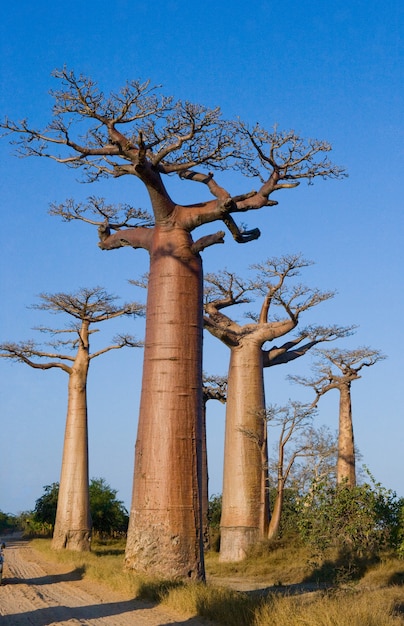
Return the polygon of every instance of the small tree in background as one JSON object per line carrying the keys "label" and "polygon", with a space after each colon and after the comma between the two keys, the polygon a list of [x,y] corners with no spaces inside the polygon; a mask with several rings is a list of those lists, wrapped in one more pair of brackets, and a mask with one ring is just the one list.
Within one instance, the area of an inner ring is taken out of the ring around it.
{"label": "small tree in background", "polygon": [[57,505],[59,493],[59,482],[55,482],[50,485],[44,486],[44,494],[36,500],[33,517],[34,521],[40,524],[47,525],[53,530],[55,524]]}
{"label": "small tree in background", "polygon": [[[93,531],[102,536],[111,536],[118,534],[126,533],[128,521],[128,513],[122,502],[116,499],[117,491],[111,488],[103,478],[91,478],[89,485],[89,496],[90,508],[93,525]],[[59,483],[56,482],[44,487],[44,494],[36,500],[35,507],[33,514],[33,522],[53,528],[55,523],[59,490]]]}
{"label": "small tree in background", "polygon": [[208,509],[209,540],[209,548],[219,551],[220,547],[220,523],[222,511],[222,495],[212,495],[209,500]]}
{"label": "small tree in background", "polygon": [[332,462],[336,455],[336,449],[335,438],[323,427],[315,428],[312,423],[315,412],[315,406],[291,401],[284,407],[271,406],[267,411],[267,420],[269,427],[278,431],[278,442],[274,446],[273,455],[269,455],[268,471],[270,485],[276,485],[270,489],[271,501],[271,516],[268,532],[268,539],[272,540],[278,537],[281,528],[291,528],[291,521],[284,519],[285,499],[287,497],[287,508],[296,522],[296,504],[301,496],[311,491],[314,485],[325,479],[330,480],[333,474]]}
{"label": "small tree in background", "polygon": [[92,478],[89,486],[90,508],[94,531],[101,536],[108,536],[121,535],[126,534],[129,520],[128,512],[122,501],[117,500],[117,490],[112,489],[103,478]]}
{"label": "small tree in background", "polygon": [[[301,435],[303,431],[307,431],[312,428],[311,423],[314,410],[312,406],[302,404],[295,402],[291,402],[286,407],[270,407],[267,412],[267,420],[270,426],[278,426],[280,431],[278,439],[276,466],[276,477],[275,481],[276,489],[276,493],[271,514],[268,530],[268,539],[272,540],[278,537],[283,506],[285,487],[294,463],[298,457],[311,453],[308,443]],[[292,449],[286,458],[286,449],[288,444],[294,439]]]}
{"label": "small tree in background", "polygon": [[19,523],[17,516],[9,514],[3,513],[5,512],[0,511],[0,533],[3,534],[11,533],[18,527]]}
{"label": "small tree in background", "polygon": [[[0,356],[26,364],[33,368],[44,370],[58,368],[68,374],[68,401],[59,494],[52,546],[55,549],[67,549],[79,551],[90,550],[91,522],[89,499],[87,393],[87,382],[90,363],[93,359],[115,349],[142,345],[130,335],[119,335],[114,338],[115,343],[90,353],[90,335],[98,330],[93,325],[124,315],[140,315],[144,308],[136,303],[125,304],[119,307],[114,304],[116,297],[106,293],[100,286],[90,289],[82,289],[75,293],[41,294],[42,303],[33,307],[53,313],[64,313],[74,320],[72,324],[62,329],[52,329],[42,326],[41,331],[54,337],[44,348],[32,341],[0,344]],[[43,502],[49,505],[49,498]],[[49,492],[53,493],[52,485]]]}
{"label": "small tree in background", "polygon": [[299,376],[290,376],[290,379],[303,385],[313,388],[316,395],[315,403],[317,403],[320,397],[334,389],[338,390],[340,398],[339,407],[338,447],[337,464],[337,483],[352,487],[356,486],[356,468],[354,434],[352,414],[351,387],[353,381],[361,378],[360,371],[365,367],[369,367],[386,357],[379,351],[365,346],[354,350],[332,349],[316,351],[320,358],[313,366],[313,376],[308,378]]}

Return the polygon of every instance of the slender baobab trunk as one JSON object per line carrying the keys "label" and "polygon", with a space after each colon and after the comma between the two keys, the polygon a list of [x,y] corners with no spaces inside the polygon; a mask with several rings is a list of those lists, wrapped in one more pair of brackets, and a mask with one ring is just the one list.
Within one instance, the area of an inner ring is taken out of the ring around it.
{"label": "slender baobab trunk", "polygon": [[53,549],[65,549],[80,551],[90,551],[91,519],[89,501],[88,439],[86,386],[89,363],[88,346],[80,347],[69,377],[68,394],[68,404],[61,473],[56,517],[52,545]]}
{"label": "slender baobab trunk", "polygon": [[[268,529],[268,539],[273,540],[277,538],[279,534],[280,525],[283,506],[284,494],[284,488],[285,482],[282,475],[283,467],[283,458],[282,461],[282,465],[279,466],[278,471],[276,494],[275,502],[271,511],[271,516]],[[283,457],[283,450],[281,453]]]}
{"label": "slender baobab trunk", "polygon": [[126,553],[126,565],[137,571],[162,576],[200,579],[204,577],[202,537],[201,500],[202,376],[202,269],[200,256],[191,251],[192,240],[184,229],[155,226],[150,251],[150,270],[148,290],[143,378],[138,431],[136,446],[134,484]]}
{"label": "slender baobab trunk", "polygon": [[209,511],[209,485],[208,464],[207,451],[206,428],[206,401],[203,397],[202,427],[201,446],[201,499],[202,521],[202,526],[203,544],[205,552],[210,548],[209,525],[208,513]]}
{"label": "slender baobab trunk", "polygon": [[266,463],[263,463],[263,454],[266,454],[266,438],[265,405],[261,342],[245,342],[231,350],[231,354],[228,379],[228,389],[226,417],[223,491],[221,528],[220,561],[238,561],[244,559],[249,548],[266,535],[268,520],[268,496],[266,486]]}
{"label": "slender baobab trunk", "polygon": [[339,387],[340,396],[339,417],[338,451],[337,468],[337,484],[343,483],[349,487],[354,487],[356,483],[355,454],[353,426],[352,417],[350,381]]}

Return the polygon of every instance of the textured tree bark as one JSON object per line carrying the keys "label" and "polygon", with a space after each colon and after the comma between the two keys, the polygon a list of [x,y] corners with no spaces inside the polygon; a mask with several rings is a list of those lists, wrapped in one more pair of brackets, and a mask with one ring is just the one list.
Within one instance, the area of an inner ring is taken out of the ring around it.
{"label": "textured tree bark", "polygon": [[66,549],[78,551],[90,551],[91,519],[89,501],[88,436],[86,386],[89,363],[88,350],[84,348],[79,350],[69,378],[68,395],[68,404],[65,433],[58,502],[52,545],[53,549]]}
{"label": "textured tree bark", "polygon": [[264,417],[265,406],[261,341],[253,342],[241,342],[241,344],[231,350],[231,354],[228,379],[228,396],[226,414],[224,467],[221,530],[220,561],[231,562],[244,559],[250,547],[266,535],[268,520],[268,508],[262,498],[267,502],[266,483],[263,487],[267,470],[263,465],[263,456],[266,450],[266,425]]}
{"label": "textured tree bark", "polygon": [[340,395],[339,418],[338,450],[337,467],[337,483],[346,485],[348,487],[354,487],[356,483],[355,455],[351,400],[350,381],[340,385],[339,389]]}
{"label": "textured tree bark", "polygon": [[201,508],[202,371],[202,268],[200,256],[191,252],[192,239],[185,230],[173,227],[155,226],[150,249],[150,270],[148,290],[143,378],[135,459],[134,484],[126,552],[126,566],[136,571],[162,576],[195,579],[204,579]]}

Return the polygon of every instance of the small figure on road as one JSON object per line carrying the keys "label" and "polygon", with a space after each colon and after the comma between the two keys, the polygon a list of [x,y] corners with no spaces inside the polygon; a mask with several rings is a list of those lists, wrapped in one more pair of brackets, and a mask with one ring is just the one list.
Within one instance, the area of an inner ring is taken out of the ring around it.
{"label": "small figure on road", "polygon": [[2,580],[4,559],[4,550],[6,546],[6,545],[3,541],[0,545],[0,585],[2,581]]}

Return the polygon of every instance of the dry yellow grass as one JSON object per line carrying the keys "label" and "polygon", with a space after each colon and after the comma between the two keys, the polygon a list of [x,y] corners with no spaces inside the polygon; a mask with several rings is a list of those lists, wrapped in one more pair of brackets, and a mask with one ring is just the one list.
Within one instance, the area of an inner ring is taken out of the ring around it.
{"label": "dry yellow grass", "polygon": [[125,571],[123,567],[124,544],[95,545],[92,553],[52,552],[48,540],[34,540],[31,545],[47,559],[71,564],[82,571],[84,576],[103,583],[131,598],[144,598],[167,605],[186,616],[197,615],[209,618],[216,623],[228,626],[404,626],[404,563],[394,558],[386,558],[384,562],[371,566],[359,582],[345,587],[288,596],[288,587],[280,587],[265,596],[254,593],[236,591],[219,584],[221,577],[239,578],[241,582],[263,580],[263,587],[278,584],[289,585],[301,583],[312,573],[307,563],[307,553],[301,549],[284,547],[269,553],[264,551],[240,564],[230,565],[219,564],[216,554],[207,554],[207,569],[215,584],[184,584],[180,582],[141,578]]}
{"label": "dry yellow grass", "polygon": [[403,590],[396,587],[373,592],[345,591],[318,594],[314,597],[274,597],[260,609],[256,611],[254,626],[398,626],[404,624],[404,616],[402,612],[404,605]]}

